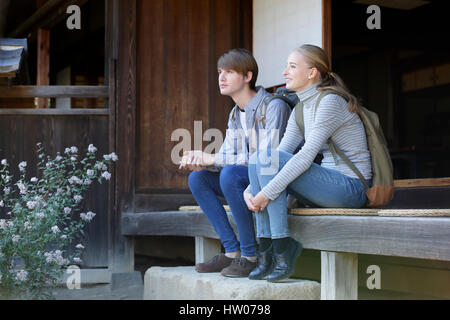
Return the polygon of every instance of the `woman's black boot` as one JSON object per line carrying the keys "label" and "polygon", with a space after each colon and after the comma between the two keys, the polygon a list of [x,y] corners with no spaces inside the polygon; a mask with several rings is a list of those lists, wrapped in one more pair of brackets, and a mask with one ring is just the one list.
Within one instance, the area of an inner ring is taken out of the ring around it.
{"label": "woman's black boot", "polygon": [[260,280],[265,279],[265,277],[273,271],[273,246],[272,244],[264,251],[259,252],[257,260],[257,264],[256,268],[251,271],[248,277],[249,279],[254,280]]}
{"label": "woman's black boot", "polygon": [[289,238],[286,248],[283,252],[279,253],[274,252],[274,267],[273,272],[268,275],[266,279],[270,282],[278,282],[286,279],[290,277],[294,272],[297,259],[300,255],[303,248],[301,243],[291,238]]}

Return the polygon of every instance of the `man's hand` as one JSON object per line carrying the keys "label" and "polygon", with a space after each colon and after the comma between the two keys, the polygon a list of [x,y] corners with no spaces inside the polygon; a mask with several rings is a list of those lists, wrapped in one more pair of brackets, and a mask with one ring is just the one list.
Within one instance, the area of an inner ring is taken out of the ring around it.
{"label": "man's hand", "polygon": [[213,165],[215,156],[211,154],[205,153],[200,150],[193,150],[191,151],[185,151],[181,160],[180,163],[179,169],[196,171],[200,171],[206,167]]}

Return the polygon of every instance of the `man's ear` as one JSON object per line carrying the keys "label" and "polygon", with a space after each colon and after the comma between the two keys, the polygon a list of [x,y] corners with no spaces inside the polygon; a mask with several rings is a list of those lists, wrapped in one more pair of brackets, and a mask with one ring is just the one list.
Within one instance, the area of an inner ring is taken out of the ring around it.
{"label": "man's ear", "polygon": [[246,76],[244,78],[245,82],[248,83],[252,80],[253,74],[251,71],[248,71]]}

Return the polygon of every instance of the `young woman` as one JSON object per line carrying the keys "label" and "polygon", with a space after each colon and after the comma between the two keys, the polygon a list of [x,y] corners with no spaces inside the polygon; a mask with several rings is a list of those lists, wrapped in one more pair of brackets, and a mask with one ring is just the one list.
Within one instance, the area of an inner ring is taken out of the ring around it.
{"label": "young woman", "polygon": [[[261,170],[267,167],[261,159],[261,155],[255,154],[250,158],[249,167],[250,186],[244,191],[244,198],[250,210],[257,212],[256,217],[257,235],[260,245],[260,250],[257,267],[249,275],[250,279],[266,279],[272,282],[281,281],[292,275],[297,257],[301,254],[302,247],[299,242],[289,237],[286,197],[289,192],[301,202],[312,207],[342,207],[353,208],[362,207],[367,201],[363,184],[342,159],[334,159],[326,143],[330,137],[360,171],[370,186],[372,175],[370,153],[368,149],[364,126],[356,112],[359,106],[356,98],[350,93],[340,77],[331,71],[326,53],[321,48],[311,45],[303,45],[295,50],[289,55],[283,75],[286,80],[286,88],[295,91],[303,104],[304,136],[296,123],[295,112],[291,113],[286,132],[277,150],[268,150],[271,168],[277,168],[271,172]],[[331,89],[340,93],[325,95],[316,108],[314,108],[321,91]],[[323,153],[324,157],[320,166],[313,162],[318,153]],[[302,141],[304,144],[298,153],[292,154]]]}
{"label": "young woman", "polygon": [[[225,139],[217,154],[209,154],[199,150],[185,152],[181,162],[180,169],[188,169],[193,171],[189,176],[189,187],[197,202],[219,236],[224,247],[226,253],[217,255],[207,262],[197,264],[195,269],[199,272],[221,272],[223,276],[238,277],[247,277],[256,266],[257,250],[257,244],[255,236],[253,218],[243,198],[243,191],[249,185],[248,168],[249,151],[253,145],[251,131],[254,126],[257,137],[262,137],[264,129],[267,137],[271,137],[271,132],[279,134],[276,145],[284,134],[291,110],[290,105],[279,99],[273,100],[268,104],[265,115],[265,122],[255,120],[261,118],[261,107],[264,99],[272,96],[262,87],[256,87],[258,68],[256,61],[249,51],[242,49],[233,49],[222,56],[218,61],[218,78],[220,93],[231,97],[236,104],[230,113]],[[220,200],[221,196],[225,198],[230,208],[237,226],[239,242]]]}

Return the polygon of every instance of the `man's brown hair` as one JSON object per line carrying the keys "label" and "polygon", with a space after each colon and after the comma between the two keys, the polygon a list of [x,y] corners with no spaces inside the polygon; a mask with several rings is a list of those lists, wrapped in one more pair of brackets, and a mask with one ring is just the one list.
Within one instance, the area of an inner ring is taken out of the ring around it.
{"label": "man's brown hair", "polygon": [[220,57],[217,64],[218,68],[226,70],[233,70],[245,76],[246,76],[249,71],[252,72],[252,78],[249,84],[251,90],[256,90],[256,82],[258,74],[258,66],[256,61],[252,54],[248,50],[241,48],[236,48],[238,49],[233,49],[227,52]]}

